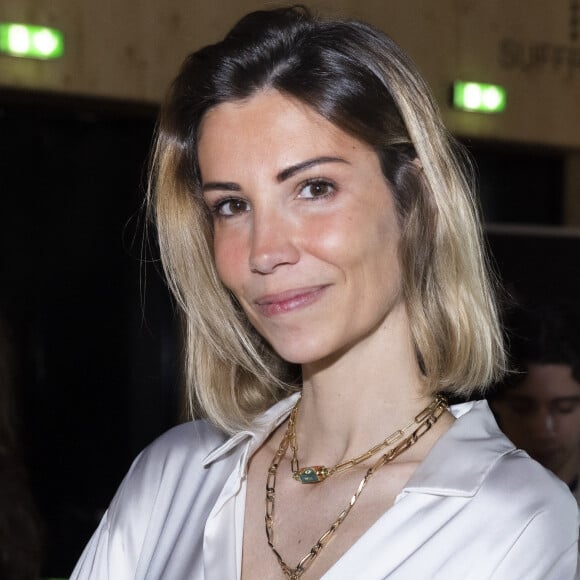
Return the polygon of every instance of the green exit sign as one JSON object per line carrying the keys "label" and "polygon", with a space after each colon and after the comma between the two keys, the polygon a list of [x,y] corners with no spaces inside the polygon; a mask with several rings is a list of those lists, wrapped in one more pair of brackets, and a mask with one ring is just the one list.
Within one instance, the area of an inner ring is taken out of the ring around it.
{"label": "green exit sign", "polygon": [[487,113],[500,113],[506,108],[507,100],[507,94],[505,88],[497,85],[475,82],[455,81],[453,85],[453,106],[458,109],[469,111]]}
{"label": "green exit sign", "polygon": [[47,60],[59,58],[64,54],[64,38],[62,32],[57,29],[34,25],[10,23],[0,23],[0,53],[15,56]]}

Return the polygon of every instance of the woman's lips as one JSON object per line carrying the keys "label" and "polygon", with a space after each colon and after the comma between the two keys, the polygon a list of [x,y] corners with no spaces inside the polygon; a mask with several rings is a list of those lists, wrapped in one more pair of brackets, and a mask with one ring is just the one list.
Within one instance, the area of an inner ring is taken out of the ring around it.
{"label": "woman's lips", "polygon": [[316,301],[327,287],[326,285],[295,289],[286,291],[279,293],[266,295],[256,300],[255,303],[257,310],[262,314],[268,317],[293,311],[311,304]]}

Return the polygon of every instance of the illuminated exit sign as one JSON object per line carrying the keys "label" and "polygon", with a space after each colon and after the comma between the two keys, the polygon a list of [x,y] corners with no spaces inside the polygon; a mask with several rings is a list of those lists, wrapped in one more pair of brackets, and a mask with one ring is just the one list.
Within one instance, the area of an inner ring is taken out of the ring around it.
{"label": "illuminated exit sign", "polygon": [[485,113],[500,113],[506,108],[507,100],[507,94],[505,88],[498,85],[487,84],[476,82],[455,81],[453,85],[453,108],[469,111]]}
{"label": "illuminated exit sign", "polygon": [[23,57],[46,60],[60,58],[64,52],[64,38],[62,32],[57,29],[33,25],[10,23],[0,23],[0,53],[12,56]]}

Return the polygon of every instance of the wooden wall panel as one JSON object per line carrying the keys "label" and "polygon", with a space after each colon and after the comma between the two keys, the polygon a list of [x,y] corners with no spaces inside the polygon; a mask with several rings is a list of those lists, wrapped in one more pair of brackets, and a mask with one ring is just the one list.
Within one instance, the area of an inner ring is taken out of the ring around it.
{"label": "wooden wall panel", "polygon": [[[322,0],[308,5],[323,12],[364,19],[385,30],[409,52],[432,85],[449,126],[457,135],[565,147],[580,147],[580,0],[533,0],[407,0]],[[42,62],[0,56],[0,85],[158,103],[183,58],[194,49],[220,38],[239,16],[252,9],[271,6],[272,2],[245,0],[214,0],[210,2],[191,0],[102,0],[97,3],[74,0],[4,0],[0,9],[0,21],[20,21],[57,26],[66,33],[66,55],[60,62]],[[458,78],[503,84],[508,90],[508,108],[502,115],[493,116],[453,111],[448,104],[451,82]]]}

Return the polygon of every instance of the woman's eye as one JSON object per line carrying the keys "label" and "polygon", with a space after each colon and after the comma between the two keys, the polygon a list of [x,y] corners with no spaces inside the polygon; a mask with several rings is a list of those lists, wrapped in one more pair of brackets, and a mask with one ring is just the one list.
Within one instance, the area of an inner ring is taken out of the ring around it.
{"label": "woman's eye", "polygon": [[322,180],[313,180],[305,184],[300,191],[300,197],[305,198],[318,198],[325,197],[331,195],[335,192],[335,188],[330,182]]}
{"label": "woman's eye", "polygon": [[249,211],[249,204],[244,199],[232,198],[219,201],[214,207],[212,211],[215,214],[221,217],[231,217]]}

